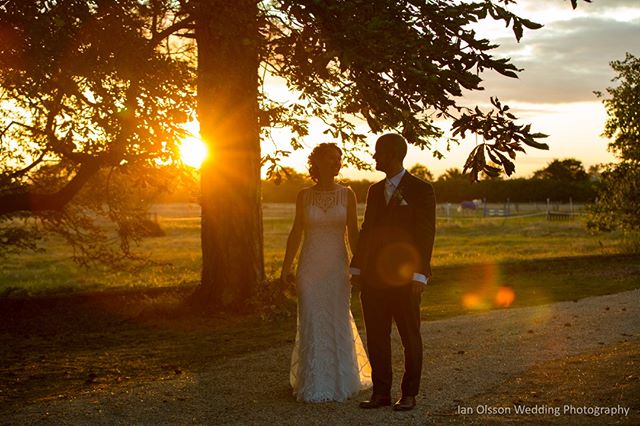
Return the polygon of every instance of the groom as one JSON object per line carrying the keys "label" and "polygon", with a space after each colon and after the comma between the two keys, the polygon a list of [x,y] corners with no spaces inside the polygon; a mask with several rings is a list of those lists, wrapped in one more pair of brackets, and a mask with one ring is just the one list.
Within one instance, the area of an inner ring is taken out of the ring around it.
{"label": "groom", "polygon": [[404,348],[405,370],[402,380],[402,397],[394,404],[393,409],[400,412],[415,408],[415,398],[419,390],[422,366],[422,341],[420,331],[420,309],[421,293],[431,274],[430,264],[435,234],[435,199],[432,186],[407,172],[402,165],[407,151],[407,143],[400,134],[386,134],[377,139],[374,156],[376,169],[386,173],[386,179],[371,186],[368,191],[364,220],[358,243],[351,264],[352,281],[361,288],[361,298],[366,330],[368,352],[372,369],[373,390],[371,399],[360,403],[361,408],[370,409],[391,405],[392,368],[390,335],[393,321],[395,321]]}

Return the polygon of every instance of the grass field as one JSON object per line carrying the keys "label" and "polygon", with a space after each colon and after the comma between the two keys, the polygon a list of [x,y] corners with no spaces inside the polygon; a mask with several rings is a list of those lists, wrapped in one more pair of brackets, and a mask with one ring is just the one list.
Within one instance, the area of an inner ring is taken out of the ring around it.
{"label": "grass field", "polygon": [[[547,221],[544,215],[531,216],[523,205],[523,217],[439,217],[433,262],[434,270],[433,285],[424,293],[423,306],[433,318],[512,304],[507,293],[507,300],[497,300],[498,292],[515,291],[513,306],[535,304],[618,291],[640,287],[638,256],[624,255],[625,245],[621,235],[614,233],[592,233],[587,230],[583,218],[577,216],[572,220],[553,222]],[[198,205],[168,204],[155,206],[159,223],[167,236],[145,240],[137,249],[161,264],[145,268],[138,273],[115,271],[102,267],[84,269],[70,261],[71,251],[64,243],[54,240],[46,241],[44,252],[12,255],[2,260],[0,271],[0,296],[20,296],[161,287],[192,286],[197,284],[201,267],[199,219]],[[292,204],[265,204],[264,209],[265,258],[267,276],[277,278],[294,212]]]}
{"label": "grass field", "polygon": [[[147,239],[137,248],[137,252],[147,254],[160,265],[151,266],[137,273],[112,271],[105,267],[81,268],[70,260],[73,252],[61,241],[50,239],[45,242],[43,252],[37,253],[27,252],[11,255],[3,259],[0,271],[0,294],[16,293],[33,295],[42,293],[87,291],[141,287],[156,287],[190,285],[197,283],[201,266],[199,209],[197,205],[170,204],[157,206],[158,221],[167,236]],[[436,269],[470,265],[528,261],[537,259],[619,254],[626,249],[620,235],[613,233],[590,234],[585,228],[584,221],[579,218],[571,221],[549,222],[543,216],[504,217],[439,219],[433,265]],[[266,204],[264,208],[265,260],[267,276],[271,278],[278,276],[295,207],[289,204]]]}

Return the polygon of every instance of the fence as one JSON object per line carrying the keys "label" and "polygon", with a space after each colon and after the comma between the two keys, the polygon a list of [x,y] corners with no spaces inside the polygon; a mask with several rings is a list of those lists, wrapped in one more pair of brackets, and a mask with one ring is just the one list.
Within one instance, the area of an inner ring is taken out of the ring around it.
{"label": "fence", "polygon": [[549,199],[545,202],[517,203],[513,203],[508,200],[503,203],[489,203],[484,200],[479,200],[465,201],[459,204],[449,203],[442,203],[437,206],[437,216],[440,218],[472,218],[495,217],[519,217],[546,216],[547,220],[572,220],[574,217],[582,215],[585,209],[585,204],[580,203],[576,205],[571,198],[566,201],[553,201]]}

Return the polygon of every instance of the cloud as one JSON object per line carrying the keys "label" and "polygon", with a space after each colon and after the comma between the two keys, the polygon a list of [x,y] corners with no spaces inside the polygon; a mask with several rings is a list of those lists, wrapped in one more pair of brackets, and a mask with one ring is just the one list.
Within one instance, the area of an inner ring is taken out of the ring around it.
{"label": "cloud", "polygon": [[[578,0],[578,10],[597,11],[609,10],[619,8],[637,8],[638,4],[638,0],[593,0],[592,3],[587,3],[582,0]],[[527,7],[529,7],[542,10],[552,8],[561,7],[570,8],[568,0],[561,2],[558,0],[537,0]]]}
{"label": "cloud", "polygon": [[[513,57],[512,62],[520,68],[525,68],[518,79],[511,79],[492,72],[483,74],[485,91],[466,97],[474,102],[485,101],[490,95],[497,96],[504,101],[514,101],[526,103],[558,103],[596,101],[593,91],[602,91],[611,84],[614,74],[609,65],[610,61],[624,59],[625,51],[640,56],[640,49],[637,40],[640,40],[640,19],[624,22],[592,16],[585,16],[563,21],[552,22],[539,30],[526,33],[520,43],[516,43],[511,37],[495,40],[501,47],[495,51],[500,56]],[[621,6],[632,4],[629,0],[607,0],[607,7],[615,3]]]}

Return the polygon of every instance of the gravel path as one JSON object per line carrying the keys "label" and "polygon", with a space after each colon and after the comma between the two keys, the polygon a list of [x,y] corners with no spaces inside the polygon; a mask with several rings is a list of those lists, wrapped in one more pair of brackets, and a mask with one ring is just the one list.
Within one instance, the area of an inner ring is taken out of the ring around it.
{"label": "gravel path", "polygon": [[[361,394],[356,400],[342,403],[306,404],[294,402],[288,384],[288,366],[291,348],[287,345],[229,360],[211,367],[203,373],[195,374],[185,371],[174,379],[163,381],[97,389],[73,399],[43,401],[23,408],[10,419],[1,419],[8,424],[68,424],[115,425],[270,424],[276,425],[393,424],[474,423],[473,418],[456,414],[457,407],[474,396],[488,393],[494,387],[525,372],[535,365],[547,361],[580,354],[631,339],[640,338],[640,289],[618,294],[534,307],[496,311],[422,323],[425,350],[422,387],[417,409],[406,413],[395,413],[388,409],[364,411],[357,408],[357,402],[367,397],[368,393]],[[399,337],[394,334],[395,377],[399,379],[402,369]],[[536,419],[524,418],[523,422],[530,423]],[[638,422],[639,413],[631,413]],[[567,422],[560,416],[558,423]]]}

